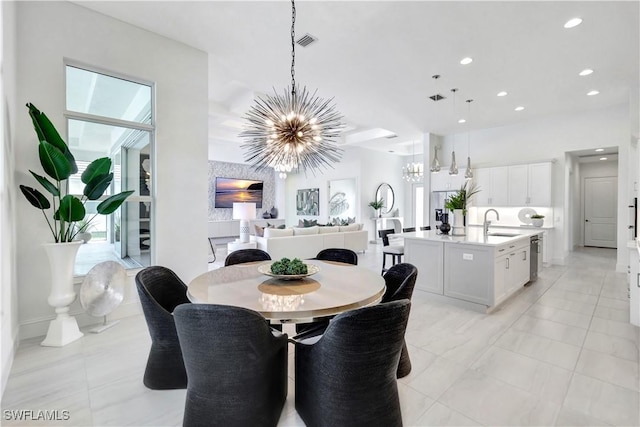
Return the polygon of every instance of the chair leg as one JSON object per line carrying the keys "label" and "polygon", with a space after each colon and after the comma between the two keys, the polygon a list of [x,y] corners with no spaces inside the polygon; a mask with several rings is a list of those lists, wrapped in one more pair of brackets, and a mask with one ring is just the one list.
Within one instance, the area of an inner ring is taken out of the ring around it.
{"label": "chair leg", "polygon": [[385,275],[384,274],[386,270],[385,266],[386,266],[386,255],[383,251],[383,261],[381,275]]}

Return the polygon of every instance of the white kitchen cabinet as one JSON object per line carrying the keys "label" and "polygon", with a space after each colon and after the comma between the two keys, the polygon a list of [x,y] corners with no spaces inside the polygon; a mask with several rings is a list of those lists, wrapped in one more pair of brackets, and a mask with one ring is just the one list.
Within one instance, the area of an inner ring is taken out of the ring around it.
{"label": "white kitchen cabinet", "polygon": [[476,206],[508,206],[508,167],[504,167],[484,168],[480,168],[475,171],[475,176],[474,180],[480,191],[474,196],[473,203]]}
{"label": "white kitchen cabinet", "polygon": [[443,294],[444,246],[444,242],[437,242],[426,240],[405,239],[405,262],[415,265],[418,270],[418,276],[414,288],[442,295]]}
{"label": "white kitchen cabinet", "polygon": [[439,172],[431,174],[431,191],[455,191],[461,188],[465,181],[465,174],[466,168],[459,168],[459,173],[456,175],[449,175],[448,169],[442,168]]}
{"label": "white kitchen cabinet", "polygon": [[630,305],[630,323],[637,326],[640,326],[640,273],[637,243],[634,240],[634,244],[629,253],[629,270],[628,285],[629,289],[628,293]]}
{"label": "white kitchen cabinet", "polygon": [[533,206],[542,207],[551,206],[551,163],[534,163],[536,164],[514,165],[508,167],[508,205],[513,206]]}

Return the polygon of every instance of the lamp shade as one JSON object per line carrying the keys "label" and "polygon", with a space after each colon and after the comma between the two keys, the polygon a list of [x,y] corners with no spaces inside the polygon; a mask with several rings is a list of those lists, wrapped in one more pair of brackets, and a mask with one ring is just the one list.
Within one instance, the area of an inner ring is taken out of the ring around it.
{"label": "lamp shade", "polygon": [[233,203],[233,219],[246,220],[256,219],[256,203]]}

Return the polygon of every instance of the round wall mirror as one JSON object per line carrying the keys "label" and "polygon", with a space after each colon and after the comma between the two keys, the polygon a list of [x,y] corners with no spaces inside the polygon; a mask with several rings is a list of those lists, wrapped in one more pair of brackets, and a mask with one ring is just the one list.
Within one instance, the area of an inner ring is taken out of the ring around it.
{"label": "round wall mirror", "polygon": [[394,192],[392,187],[387,183],[383,183],[379,185],[376,191],[376,200],[383,199],[383,206],[381,210],[381,214],[386,214],[390,213],[393,208],[395,200]]}

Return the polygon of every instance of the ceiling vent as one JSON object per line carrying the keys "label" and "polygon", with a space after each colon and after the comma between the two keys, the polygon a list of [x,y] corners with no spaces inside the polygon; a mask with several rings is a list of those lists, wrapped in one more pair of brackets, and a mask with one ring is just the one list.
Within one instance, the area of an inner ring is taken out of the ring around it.
{"label": "ceiling vent", "polygon": [[307,33],[296,41],[297,44],[303,47],[306,47],[315,42],[319,39]]}
{"label": "ceiling vent", "polygon": [[429,97],[432,101],[439,101],[447,98],[439,94],[436,94]]}

